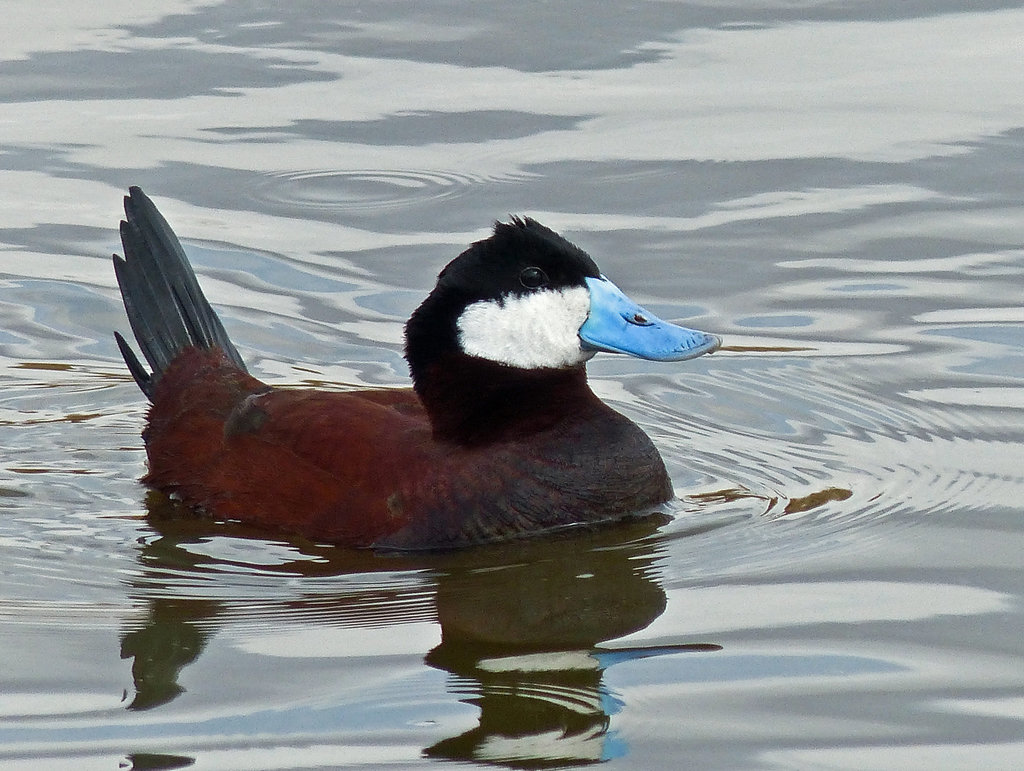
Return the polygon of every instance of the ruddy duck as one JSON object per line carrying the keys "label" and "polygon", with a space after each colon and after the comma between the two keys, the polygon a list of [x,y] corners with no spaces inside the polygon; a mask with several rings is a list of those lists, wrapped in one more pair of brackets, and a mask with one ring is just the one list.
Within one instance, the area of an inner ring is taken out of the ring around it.
{"label": "ruddy duck", "polygon": [[143,436],[150,466],[144,482],[213,517],[259,524],[342,545],[395,549],[445,549],[531,535],[572,526],[598,524],[652,512],[672,496],[672,487],[658,451],[641,428],[600,401],[588,387],[585,364],[599,350],[664,361],[686,360],[718,349],[718,337],[664,322],[629,300],[582,250],[531,218],[496,224],[492,236],[473,244],[441,271],[435,287],[405,325],[405,351],[414,387],[336,392],[271,387],[251,376],[202,291],[176,236],[149,198],[135,186],[125,199],[126,218],[120,229],[125,258],[114,255],[114,266],[130,325],[150,369],[145,368],[123,337],[114,333],[130,372],[152,404]]}

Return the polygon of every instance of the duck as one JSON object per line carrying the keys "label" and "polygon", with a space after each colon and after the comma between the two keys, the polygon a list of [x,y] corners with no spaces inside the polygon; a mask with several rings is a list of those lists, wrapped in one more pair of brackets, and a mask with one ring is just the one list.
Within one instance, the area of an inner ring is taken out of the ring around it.
{"label": "duck", "polygon": [[715,351],[722,343],[717,336],[664,321],[631,300],[601,272],[588,253],[530,217],[513,215],[442,268],[435,285],[405,324],[405,348],[412,386],[335,390],[272,386],[252,376],[202,289],[177,236],[150,198],[134,185],[125,197],[120,233],[124,256],[114,254],[114,269],[129,324],[142,358],[118,331],[114,337],[130,374],[150,403],[143,433],[148,469],[141,481],[189,509],[217,520],[236,521],[336,546],[404,551],[456,549],[578,528],[591,528],[663,512],[674,491],[660,453],[642,428],[600,400],[587,384],[586,363],[600,351],[666,362],[682,361]]}

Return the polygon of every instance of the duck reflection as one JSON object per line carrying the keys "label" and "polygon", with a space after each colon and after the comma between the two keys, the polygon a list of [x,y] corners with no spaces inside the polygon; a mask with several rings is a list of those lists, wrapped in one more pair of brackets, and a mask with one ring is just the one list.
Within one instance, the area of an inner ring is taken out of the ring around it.
{"label": "duck reflection", "polygon": [[600,649],[597,644],[643,629],[665,610],[666,598],[654,575],[651,535],[661,522],[645,520],[626,527],[505,547],[497,569],[487,563],[495,554],[467,553],[437,581],[437,607],[443,642],[428,654],[425,662],[458,676],[453,682],[463,700],[480,707],[479,725],[461,735],[438,742],[424,751],[428,756],[535,768],[596,762],[625,753],[625,746],[609,732],[611,716],[620,704],[602,682],[605,669],[614,662],[688,650],[717,650],[718,646],[703,644],[673,646],[654,649]]}
{"label": "duck reflection", "polygon": [[[426,756],[529,768],[591,763],[624,754],[627,749],[610,729],[611,717],[621,706],[602,680],[607,667],[620,661],[686,651],[718,650],[718,645],[688,644],[651,649],[601,648],[599,644],[643,629],[664,611],[667,598],[655,578],[655,532],[664,520],[654,517],[615,527],[439,555],[382,555],[297,543],[305,558],[269,567],[286,573],[324,576],[426,569],[434,576],[433,609],[441,630],[441,643],[424,657],[427,665],[452,674],[449,687],[459,699],[480,709],[478,726],[425,748]],[[253,531],[187,516],[156,493],[149,498],[150,520],[158,535],[143,546],[139,558],[145,569],[138,583],[149,608],[142,627],[122,635],[121,656],[133,659],[134,696],[127,708],[140,711],[168,703],[183,691],[176,681],[181,670],[200,655],[209,637],[229,616],[222,601],[184,598],[151,589],[176,571],[216,571],[216,561],[186,548],[211,534],[245,535]],[[286,605],[306,621],[311,607],[335,620],[350,618],[353,625],[390,623],[403,603],[388,602],[377,586],[370,595],[291,599]],[[380,618],[367,616],[367,606],[381,608]]]}

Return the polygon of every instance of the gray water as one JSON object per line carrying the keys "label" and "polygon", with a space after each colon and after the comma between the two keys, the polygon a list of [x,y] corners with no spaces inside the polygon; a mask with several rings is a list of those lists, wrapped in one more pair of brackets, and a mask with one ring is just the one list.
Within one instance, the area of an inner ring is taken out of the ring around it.
{"label": "gray water", "polygon": [[[0,113],[0,766],[6,768],[409,768],[445,761],[532,769],[604,762],[611,768],[1012,768],[1024,765],[1024,334],[1024,11],[1014,2],[499,3],[213,2],[2,3]],[[667,523],[426,558],[380,557],[178,515],[139,485],[145,403],[120,361],[110,331],[127,329],[111,270],[122,194],[130,183],[146,188],[183,237],[205,288],[254,373],[270,382],[333,387],[406,384],[400,328],[443,264],[509,212],[532,215],[590,251],[607,275],[656,313],[724,336],[725,350],[678,366],[601,356],[589,366],[595,391],[640,424],[662,449],[679,498]]]}

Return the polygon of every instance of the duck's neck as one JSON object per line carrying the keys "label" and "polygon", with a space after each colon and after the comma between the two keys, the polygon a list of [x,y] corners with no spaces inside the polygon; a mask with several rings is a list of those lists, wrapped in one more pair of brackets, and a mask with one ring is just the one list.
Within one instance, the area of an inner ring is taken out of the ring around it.
{"label": "duck's neck", "polygon": [[576,415],[602,405],[587,384],[585,367],[531,370],[515,368],[456,352],[440,355],[420,372],[414,372],[414,387],[429,415],[435,436],[439,439],[469,445],[512,440],[550,429],[568,415]]}

